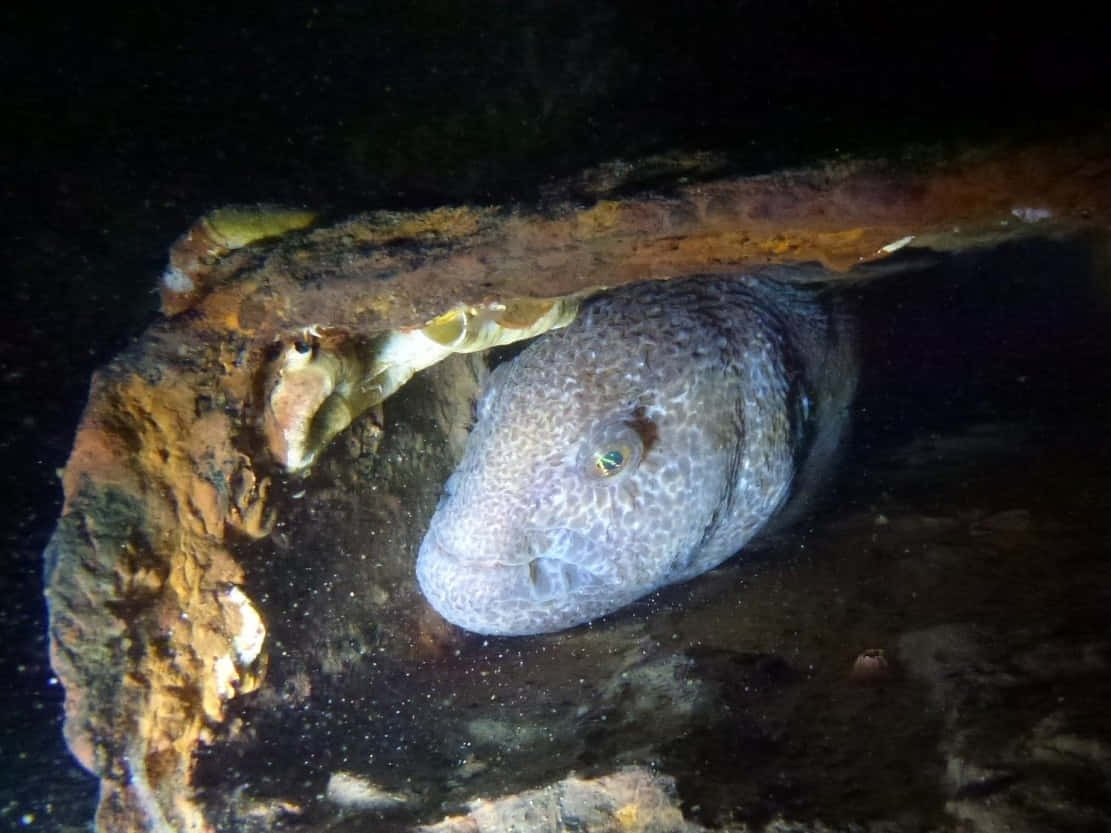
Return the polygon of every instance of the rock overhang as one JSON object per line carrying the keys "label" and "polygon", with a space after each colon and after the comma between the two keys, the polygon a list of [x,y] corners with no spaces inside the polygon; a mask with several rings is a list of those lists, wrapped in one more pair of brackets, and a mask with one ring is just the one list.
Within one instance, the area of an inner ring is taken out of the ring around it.
{"label": "rock overhang", "polygon": [[695,274],[721,274],[800,263],[818,263],[803,276],[857,279],[906,251],[953,251],[1027,237],[1105,236],[1111,221],[1111,169],[1099,138],[1051,147],[983,150],[906,163],[856,161],[748,178],[702,179],[657,193],[551,204],[540,209],[455,207],[415,213],[378,212],[327,222],[304,212],[263,208],[209,216],[194,227],[208,233],[233,216],[261,233],[225,234],[198,259],[171,256],[174,278],[163,286],[167,318],[97,375],[63,480],[67,503],[50,551],[47,579],[54,667],[67,689],[67,740],[83,764],[102,778],[101,829],[130,830],[161,820],[170,825],[208,824],[192,787],[196,751],[225,720],[229,701],[258,687],[265,672],[267,627],[252,601],[251,571],[239,555],[243,541],[268,539],[302,483],[290,473],[310,468],[348,425],[376,407],[422,365],[457,352],[483,349],[567,323],[581,297],[625,283]]}

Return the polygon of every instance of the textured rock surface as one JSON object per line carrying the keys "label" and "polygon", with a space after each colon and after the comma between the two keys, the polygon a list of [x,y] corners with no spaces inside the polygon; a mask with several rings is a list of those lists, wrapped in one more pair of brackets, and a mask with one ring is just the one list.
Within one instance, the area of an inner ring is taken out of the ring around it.
{"label": "textured rock surface", "polygon": [[928,683],[933,700],[944,716],[945,730],[939,750],[944,757],[948,813],[977,830],[1096,830],[1106,822],[1111,795],[1111,724],[1102,705],[1111,679],[1111,643],[1096,632],[1078,639],[1064,638],[1034,622],[1021,632],[1007,636],[969,624],[951,624],[905,634],[898,640],[897,653],[909,674]]}
{"label": "textured rock surface", "polygon": [[[838,269],[885,255],[905,240],[950,250],[1016,235],[1049,235],[1109,226],[1111,173],[1097,145],[974,154],[915,165],[857,163],[747,180],[701,181],[662,195],[578,204],[560,203],[535,213],[506,209],[447,209],[417,215],[369,214],[233,251],[215,263],[191,309],[152,327],[141,340],[97,374],[63,481],[66,505],[45,559],[53,664],[66,689],[66,739],[77,758],[101,779],[99,830],[255,830],[293,821],[311,831],[341,823],[318,801],[332,773],[354,770],[389,793],[410,796],[392,824],[416,824],[482,795],[504,794],[560,780],[572,769],[661,760],[676,776],[688,817],[709,824],[733,824],[741,804],[757,819],[785,807],[800,816],[830,804],[847,781],[780,774],[783,760],[820,747],[835,761],[868,754],[883,763],[867,800],[845,800],[843,817],[892,818],[907,792],[930,796],[941,789],[933,761],[910,773],[885,755],[892,738],[840,737],[832,728],[798,729],[815,710],[879,720],[897,736],[926,695],[904,682],[863,693],[790,633],[838,633],[848,662],[864,648],[892,647],[906,625],[866,626],[844,597],[832,592],[821,611],[784,617],[776,581],[837,587],[837,574],[752,576],[745,582],[771,582],[745,597],[756,631],[728,618],[738,577],[732,567],[592,631],[522,644],[469,642],[421,606],[410,573],[412,556],[467,421],[467,397],[482,369],[461,359],[413,388],[412,399],[387,408],[385,428],[370,414],[358,421],[304,477],[283,474],[266,451],[262,427],[267,371],[275,357],[315,327],[335,339],[371,338],[387,329],[421,324],[454,305],[515,296],[550,296],[599,285],[812,259]],[[1021,728],[1042,759],[1085,756],[1098,767],[1102,752],[1067,727],[1072,717],[1049,708]],[[899,553],[899,522],[921,532],[930,519],[885,511],[891,526],[873,530],[871,513],[860,516],[843,546],[867,561],[877,535]],[[964,535],[1014,536],[1013,520],[984,516],[944,518],[939,528]],[[919,560],[893,559],[871,590],[903,587],[887,570],[922,571]],[[976,757],[931,735],[916,739],[969,761]],[[721,776],[742,767],[752,776],[746,788]],[[968,609],[944,613],[934,624],[966,621]],[[1071,599],[1064,590],[1052,603],[1067,613]],[[955,812],[976,814],[954,792]],[[946,566],[945,539],[933,556]]]}
{"label": "textured rock surface", "polygon": [[420,828],[421,833],[494,833],[498,831],[515,830],[525,833],[569,833],[585,829],[606,833],[610,831],[641,831],[645,833],[696,833],[706,828],[686,821],[680,811],[673,781],[642,769],[630,768],[611,775],[589,780],[571,777],[549,787],[494,801],[477,801],[465,817],[450,818],[436,824]]}

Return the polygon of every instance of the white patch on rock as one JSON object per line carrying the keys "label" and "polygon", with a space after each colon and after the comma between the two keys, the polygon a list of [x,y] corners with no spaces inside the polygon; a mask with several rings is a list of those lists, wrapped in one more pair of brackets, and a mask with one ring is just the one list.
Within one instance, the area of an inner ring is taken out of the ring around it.
{"label": "white patch on rock", "polygon": [[885,254],[890,254],[904,247],[910,243],[915,239],[915,235],[909,235],[898,239],[881,247],[878,251]]}
{"label": "white patch on rock", "polygon": [[162,283],[168,290],[178,293],[186,293],[191,292],[195,289],[195,285],[192,279],[184,272],[180,269],[172,265],[167,267],[162,276]]}
{"label": "white patch on rock", "polygon": [[1052,217],[1052,213],[1049,209],[1029,207],[1016,207],[1011,210],[1012,215],[1025,222],[1030,223],[1037,223]]}
{"label": "white patch on rock", "polygon": [[385,809],[403,804],[407,801],[405,796],[387,791],[365,778],[345,771],[336,771],[330,776],[326,789],[326,796],[333,803],[343,808],[364,810],[375,809]]}
{"label": "white patch on rock", "polygon": [[238,586],[233,586],[228,591],[227,598],[237,608],[240,615],[241,625],[233,640],[233,645],[238,656],[239,663],[244,666],[249,665],[259,656],[265,639],[266,629],[258,613],[246,596]]}

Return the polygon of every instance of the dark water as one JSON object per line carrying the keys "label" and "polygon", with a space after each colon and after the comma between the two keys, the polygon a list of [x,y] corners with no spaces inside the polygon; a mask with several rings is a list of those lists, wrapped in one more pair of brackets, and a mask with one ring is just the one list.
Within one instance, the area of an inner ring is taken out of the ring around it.
{"label": "dark water", "polygon": [[[7,122],[0,153],[5,302],[0,308],[0,486],[4,499],[0,674],[0,828],[43,830],[84,829],[96,787],[68,758],[59,736],[61,692],[52,682],[45,651],[39,556],[60,507],[55,470],[64,463],[93,369],[121,349],[156,313],[153,285],[171,240],[204,210],[227,202],[278,201],[343,210],[531,197],[553,178],[598,161],[678,148],[716,148],[733,154],[738,171],[757,171],[839,153],[876,152],[903,143],[1067,133],[1107,118],[1104,27],[1063,8],[1028,14],[992,4],[944,3],[893,10],[889,4],[713,3],[696,13],[680,2],[652,15],[632,4],[473,4],[421,3],[367,6],[282,5],[261,16],[247,9],[93,7],[63,14],[53,7],[13,6],[0,13],[0,67],[5,72]],[[1079,250],[1031,247],[1012,250],[998,259],[960,258],[940,266],[934,276],[865,293],[874,355],[854,448],[865,464],[839,488],[853,505],[906,485],[901,466],[872,464],[902,443],[919,443],[915,485],[928,500],[932,482],[968,481],[968,494],[979,488],[967,462],[989,474],[999,458],[1099,465],[1106,422],[1105,305]],[[1044,484],[1013,478],[1005,505],[1052,504],[1055,511],[1093,512],[1099,489],[1066,467]],[[1073,457],[1048,452],[1066,439]],[[967,434],[970,424],[998,427]]]}

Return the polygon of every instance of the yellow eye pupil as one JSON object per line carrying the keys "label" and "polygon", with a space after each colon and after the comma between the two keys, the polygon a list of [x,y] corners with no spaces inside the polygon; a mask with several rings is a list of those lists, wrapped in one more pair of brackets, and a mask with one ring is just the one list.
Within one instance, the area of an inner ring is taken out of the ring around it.
{"label": "yellow eye pupil", "polygon": [[604,476],[608,476],[617,472],[625,464],[625,455],[619,450],[612,450],[598,455],[596,459],[596,465],[600,474]]}

